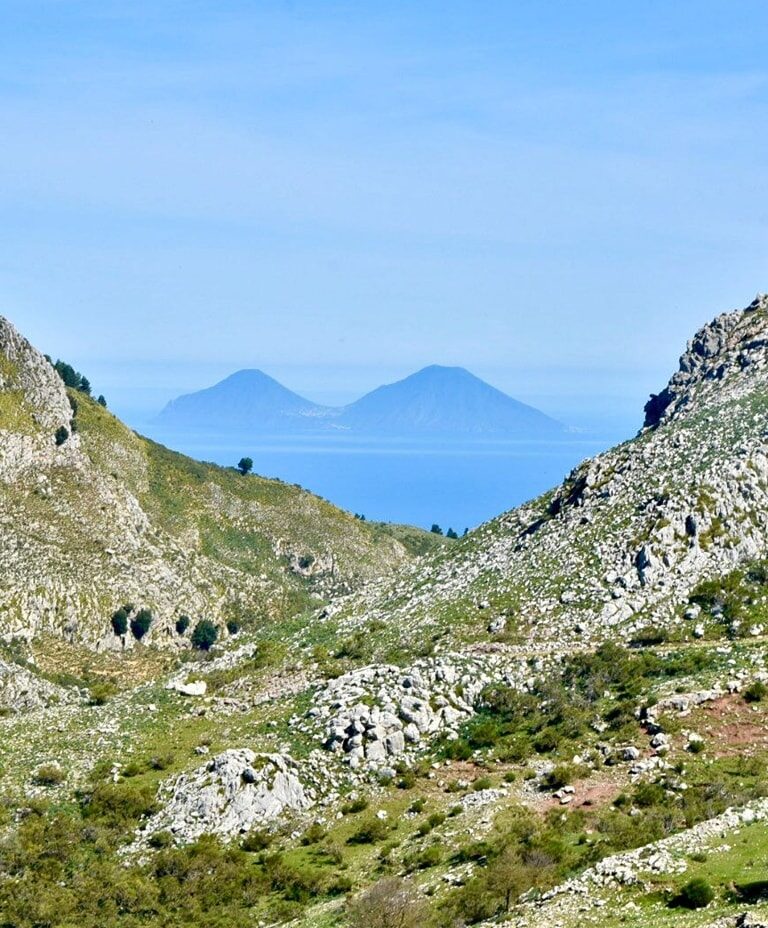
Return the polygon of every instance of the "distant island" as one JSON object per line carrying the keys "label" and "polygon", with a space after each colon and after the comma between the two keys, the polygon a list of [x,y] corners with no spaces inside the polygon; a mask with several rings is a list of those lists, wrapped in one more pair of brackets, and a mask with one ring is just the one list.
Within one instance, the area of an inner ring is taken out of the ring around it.
{"label": "distant island", "polygon": [[431,365],[395,383],[380,386],[349,405],[338,407],[316,404],[287,388],[260,370],[240,370],[207,389],[181,396],[167,404],[153,424],[154,429],[164,434],[268,435],[327,434],[377,436],[534,439],[565,437],[569,431],[564,425],[538,410],[511,397],[462,368]]}

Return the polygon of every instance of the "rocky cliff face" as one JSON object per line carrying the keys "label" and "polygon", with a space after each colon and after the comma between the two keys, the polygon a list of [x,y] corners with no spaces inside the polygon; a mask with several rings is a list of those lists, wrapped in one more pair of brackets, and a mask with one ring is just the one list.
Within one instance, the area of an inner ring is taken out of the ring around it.
{"label": "rocky cliff face", "polygon": [[[690,342],[680,360],[679,370],[660,394],[653,395],[645,407],[645,427],[654,428],[682,411],[692,402],[703,402],[715,392],[714,386],[734,373],[758,374],[765,365],[768,346],[768,295],[760,294],[745,310],[722,314],[699,331]],[[742,377],[742,386],[748,387],[749,377]]]}
{"label": "rocky cliff face", "polygon": [[126,649],[135,645],[135,635],[114,633],[111,615],[122,605],[149,609],[154,617],[147,640],[171,646],[186,645],[174,626],[179,615],[214,619],[224,636],[226,619],[263,621],[300,606],[302,597],[344,589],[402,562],[407,556],[404,546],[296,487],[199,464],[139,438],[89,397],[66,389],[50,363],[4,319],[0,320],[0,636],[29,638],[46,630],[99,649]]}

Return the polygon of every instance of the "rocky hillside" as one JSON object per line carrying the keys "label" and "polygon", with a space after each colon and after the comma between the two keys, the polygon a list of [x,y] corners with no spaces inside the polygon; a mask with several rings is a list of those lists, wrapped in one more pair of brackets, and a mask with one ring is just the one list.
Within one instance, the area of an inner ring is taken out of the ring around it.
{"label": "rocky hillside", "polygon": [[657,628],[691,637],[705,635],[706,627],[688,598],[698,585],[768,552],[768,459],[765,442],[768,425],[768,297],[761,296],[744,310],[721,315],[692,338],[668,387],[648,402],[646,425],[636,438],[588,461],[572,472],[561,486],[537,500],[488,523],[428,564],[417,564],[389,580],[373,584],[362,597],[336,606],[338,616],[352,625],[372,620],[384,622],[407,639],[412,628],[455,640],[485,638],[488,627],[540,646],[612,638],[627,641]]}
{"label": "rocky hillside", "polygon": [[135,635],[115,633],[110,617],[126,604],[129,619],[142,608],[152,611],[148,642],[179,644],[175,623],[182,616],[213,619],[225,635],[225,621],[257,624],[301,608],[308,595],[341,591],[403,563],[409,556],[405,546],[383,526],[369,526],[297,487],[194,462],[134,434],[104,408],[79,391],[67,391],[51,364],[4,319],[0,319],[0,608],[0,634],[7,638],[32,636],[47,630],[98,648],[120,649],[133,646]]}
{"label": "rocky hillside", "polygon": [[[10,813],[0,820],[0,924],[23,928],[104,928],[284,925],[330,928],[505,926],[509,928],[757,928],[768,923],[768,550],[768,462],[763,447],[768,425],[768,299],[762,297],[742,311],[721,316],[694,337],[668,387],[648,402],[646,425],[635,439],[581,466],[550,494],[431,551],[407,529],[361,524],[295,488],[193,463],[132,434],[97,404],[64,391],[43,359],[7,328],[3,399],[8,450],[3,459],[1,551],[17,629],[37,631],[27,643],[8,633],[0,648],[0,805]],[[181,637],[172,623],[183,601],[224,619],[263,603],[261,617],[208,648],[157,648]],[[105,626],[110,609],[127,597],[158,612],[152,631],[129,651]],[[323,607],[300,599],[322,588],[331,598]],[[396,538],[425,555],[410,563]],[[368,578],[399,561],[387,577]]]}

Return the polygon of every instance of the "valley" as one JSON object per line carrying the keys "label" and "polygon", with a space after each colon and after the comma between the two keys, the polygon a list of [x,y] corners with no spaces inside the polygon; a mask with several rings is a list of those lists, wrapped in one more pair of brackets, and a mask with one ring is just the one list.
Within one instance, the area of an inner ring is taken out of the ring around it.
{"label": "valley", "polygon": [[745,309],[720,316],[693,337],[669,383],[646,408],[646,424],[636,437],[577,466],[561,485],[453,540],[411,528],[364,521],[293,485],[190,460],[134,433],[91,398],[63,385],[56,371],[7,321],[0,324],[0,500],[2,504],[0,615],[1,924],[22,928],[86,926],[305,925],[314,928],[442,925],[758,927],[767,918],[768,724],[768,297],[759,297]]}

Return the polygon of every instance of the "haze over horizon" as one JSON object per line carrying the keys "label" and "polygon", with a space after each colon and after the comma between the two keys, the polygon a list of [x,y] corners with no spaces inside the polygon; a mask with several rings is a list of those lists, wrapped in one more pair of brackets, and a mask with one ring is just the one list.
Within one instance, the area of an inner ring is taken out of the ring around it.
{"label": "haze over horizon", "polygon": [[118,412],[138,423],[175,395],[208,385],[240,368],[259,367],[318,403],[342,403],[432,363],[463,366],[511,395],[569,423],[629,434],[638,426],[643,401],[663,384],[689,334],[723,307],[745,305],[765,283],[766,217],[754,195],[763,189],[762,139],[768,82],[761,40],[768,12],[761,2],[619,5],[609,2],[488,4],[481,10],[467,0],[374,6],[344,3],[264,2],[133,3],[8,0],[0,12],[0,117],[2,121],[0,220],[5,233],[0,271],[1,310],[42,347],[84,369]]}

